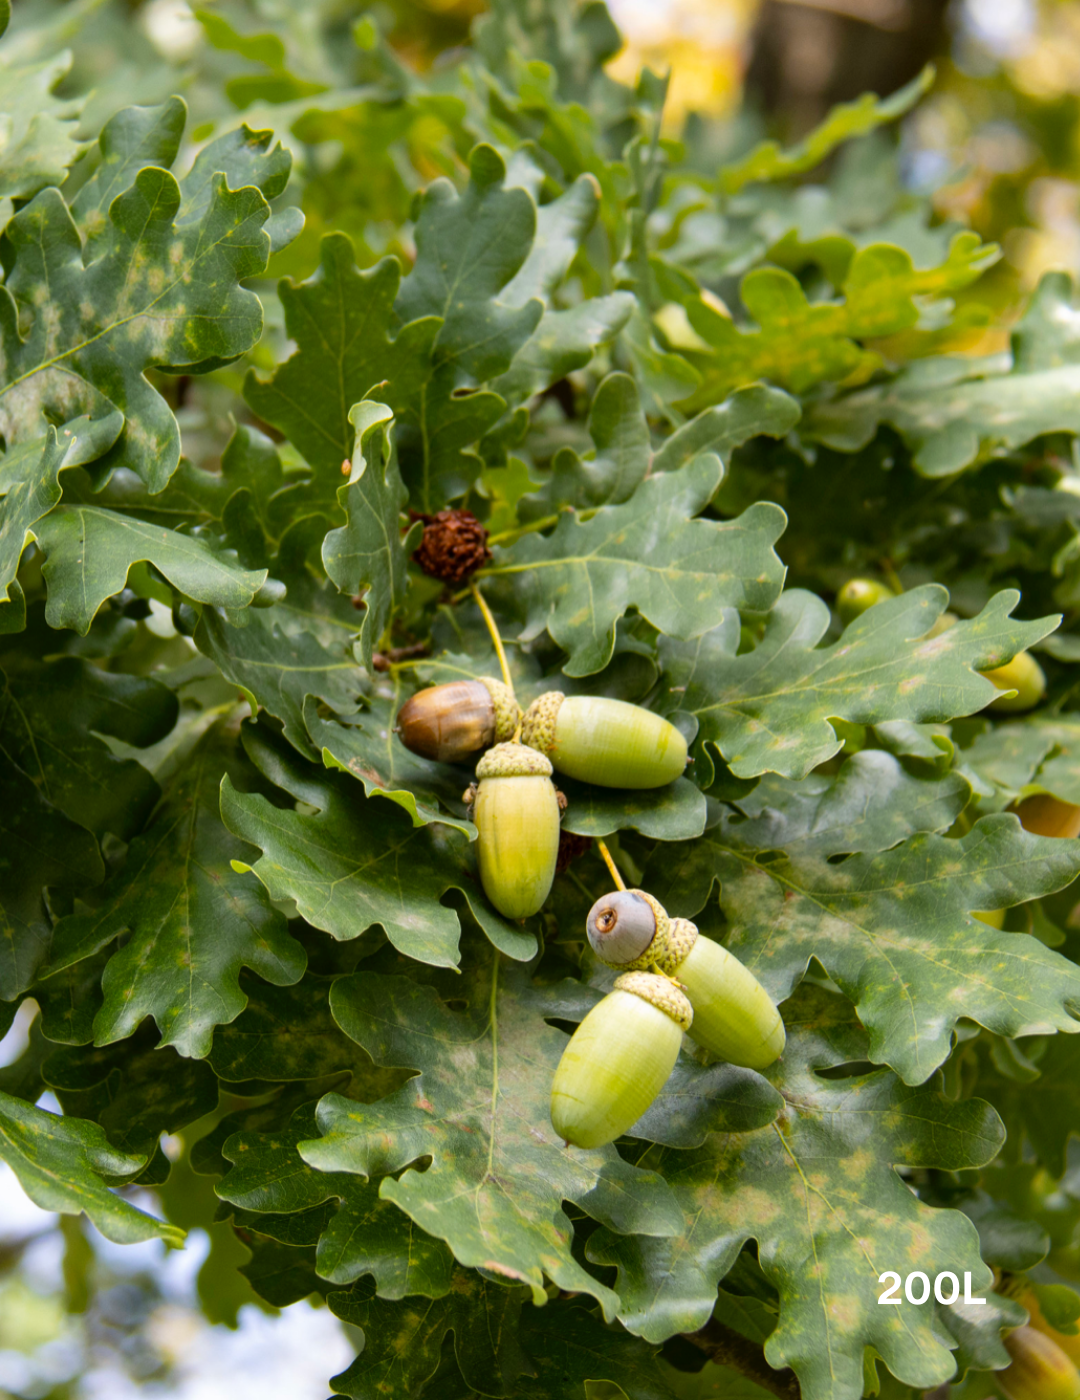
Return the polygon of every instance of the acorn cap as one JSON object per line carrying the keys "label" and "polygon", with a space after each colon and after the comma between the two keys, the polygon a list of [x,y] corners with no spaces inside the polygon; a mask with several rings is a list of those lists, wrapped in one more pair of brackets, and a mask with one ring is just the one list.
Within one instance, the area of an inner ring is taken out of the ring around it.
{"label": "acorn cap", "polygon": [[565,698],[564,692],[552,691],[539,696],[527,709],[522,721],[521,742],[526,745],[543,753],[550,755],[555,743],[555,732],[558,712]]}
{"label": "acorn cap", "polygon": [[666,977],[642,971],[634,971],[622,975],[615,980],[614,989],[636,995],[665,1013],[677,1024],[684,1033],[689,1031],[693,1020],[693,1010],[687,997]]}
{"label": "acorn cap", "polygon": [[491,748],[481,759],[476,768],[476,776],[479,780],[501,777],[528,776],[552,776],[553,768],[546,756],[522,744],[513,742],[502,742]]}
{"label": "acorn cap", "polygon": [[478,678],[490,693],[493,705],[495,725],[494,736],[496,744],[502,743],[512,738],[522,720],[522,711],[513,691],[501,680],[486,676]]}

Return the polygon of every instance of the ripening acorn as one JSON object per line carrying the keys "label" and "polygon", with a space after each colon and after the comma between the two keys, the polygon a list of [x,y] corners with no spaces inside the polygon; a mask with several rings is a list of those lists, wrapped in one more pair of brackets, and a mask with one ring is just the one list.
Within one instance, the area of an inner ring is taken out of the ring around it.
{"label": "ripening acorn", "polygon": [[972,911],[972,917],[991,927],[999,930],[1003,928],[1006,912],[1005,907],[990,911]]}
{"label": "ripening acorn", "polygon": [[1031,709],[1042,699],[1046,691],[1045,676],[1038,662],[1026,650],[1018,653],[1005,665],[981,672],[1001,691],[1016,691],[1015,695],[1003,695],[991,701],[987,708],[995,712],[1014,713]]}
{"label": "ripening acorn", "polygon": [[684,1033],[692,1027],[693,1012],[687,997],[666,977],[639,971],[618,977],[613,990],[591,1009],[568,1042],[554,1075],[551,1094],[551,1123],[560,1137],[578,1147],[595,1148],[610,1143],[627,1131],[648,1109],[665,1084],[675,1066]]}
{"label": "ripening acorn", "polygon": [[656,788],[674,781],[683,773],[687,759],[687,744],[681,732],[666,719],[640,706],[607,697],[569,696],[557,691],[541,695],[524,713],[521,741],[545,754],[559,773],[600,786],[640,790]]}
{"label": "ripening acorn", "polygon": [[891,599],[897,595],[886,584],[869,578],[853,578],[843,585],[836,597],[836,610],[845,626],[876,604]]}
{"label": "ripening acorn", "polygon": [[995,1380],[1009,1400],[1080,1400],[1080,1372],[1058,1344],[1048,1336],[1029,1325],[1024,1325],[1003,1337],[1003,1345],[1012,1359],[1011,1364],[995,1374]]}
{"label": "ripening acorn", "polygon": [[1048,794],[1035,794],[1021,801],[1014,810],[1024,829],[1032,833],[1048,837],[1073,838],[1080,836],[1080,806],[1062,801]]}
{"label": "ripening acorn", "polygon": [[689,1035],[711,1053],[731,1063],[757,1069],[766,1068],[782,1053],[786,1039],[783,1021],[775,1004],[753,974],[732,954],[710,939],[701,937],[695,925],[686,919],[671,919],[656,899],[641,890],[620,890],[604,896],[593,905],[587,920],[587,936],[597,956],[611,967],[652,968],[677,979],[693,1008],[694,1018]]}
{"label": "ripening acorn", "polygon": [[463,794],[478,832],[478,857],[482,885],[493,906],[507,918],[521,919],[536,913],[546,900],[554,878],[559,847],[561,813],[565,800],[551,781],[552,764],[538,751],[510,741],[492,747],[481,759],[476,770],[477,783]]}
{"label": "ripening acorn", "polygon": [[1018,1300],[1029,1312],[1029,1326],[1051,1339],[1074,1364],[1080,1363],[1080,1332],[1071,1335],[1061,1333],[1049,1323],[1043,1314],[1036,1293],[1030,1287],[1018,1295]]}
{"label": "ripening acorn", "polygon": [[489,746],[512,738],[521,719],[521,710],[512,691],[502,682],[490,676],[474,680],[445,683],[416,692],[402,707],[397,718],[396,731],[406,747],[420,756],[440,762],[458,762]]}

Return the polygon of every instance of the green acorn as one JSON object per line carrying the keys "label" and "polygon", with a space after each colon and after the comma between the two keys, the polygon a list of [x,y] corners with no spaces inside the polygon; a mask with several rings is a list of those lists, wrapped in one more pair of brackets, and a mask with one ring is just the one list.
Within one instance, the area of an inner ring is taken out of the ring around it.
{"label": "green acorn", "polygon": [[999,690],[1017,692],[1000,696],[990,702],[987,708],[993,711],[1009,713],[1020,712],[1033,708],[1044,697],[1046,690],[1046,678],[1038,662],[1027,651],[1020,651],[1005,665],[982,672]]}
{"label": "green acorn", "polygon": [[883,583],[869,578],[853,578],[843,585],[836,597],[836,610],[844,624],[848,624],[877,603],[886,601],[896,596],[892,589]]}
{"label": "green acorn", "polygon": [[642,890],[623,890],[606,895],[594,903],[587,920],[587,938],[600,959],[613,967],[653,968],[670,977],[676,977],[693,1007],[694,1019],[689,1035],[712,1054],[729,1062],[756,1069],[766,1068],[782,1053],[787,1038],[778,1009],[756,978],[738,959],[711,939],[700,937],[696,926],[685,919],[671,919],[658,901]]}
{"label": "green acorn", "polygon": [[1012,1360],[1008,1367],[995,1373],[994,1378],[1008,1400],[1080,1400],[1080,1372],[1055,1340],[1029,1325],[1024,1325],[1003,1337],[1003,1344]]}
{"label": "green acorn", "polygon": [[489,746],[512,738],[521,719],[521,710],[513,692],[502,682],[490,676],[474,680],[450,682],[418,691],[402,706],[397,718],[396,731],[406,747],[422,757],[441,762],[458,762]]}
{"label": "green acorn", "polygon": [[547,755],[557,771],[579,780],[606,787],[642,790],[664,786],[682,775],[687,759],[687,744],[679,730],[666,719],[639,706],[606,697],[571,696],[555,691],[540,696],[524,714],[521,741]]}
{"label": "green acorn", "polygon": [[506,918],[521,919],[536,913],[546,900],[554,877],[559,848],[560,822],[566,799],[553,787],[551,762],[535,750],[511,741],[495,745],[482,757],[475,771],[478,782],[463,794],[478,830],[478,852],[481,882],[490,901]]}
{"label": "green acorn", "polygon": [[571,1038],[556,1069],[551,1092],[551,1121],[557,1133],[567,1142],[583,1148],[596,1148],[611,1142],[629,1130],[648,1109],[668,1079],[676,1063],[684,1031],[690,1030],[694,1015],[689,1001],[668,978],[644,972],[632,972],[617,978],[614,989],[588,1013]]}

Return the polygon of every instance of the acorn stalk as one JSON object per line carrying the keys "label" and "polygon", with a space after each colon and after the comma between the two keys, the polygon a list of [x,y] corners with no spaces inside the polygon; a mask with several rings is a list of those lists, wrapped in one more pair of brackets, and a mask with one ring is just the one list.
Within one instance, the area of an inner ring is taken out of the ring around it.
{"label": "acorn stalk", "polygon": [[521,719],[521,710],[512,691],[502,682],[490,676],[474,680],[450,682],[419,691],[406,702],[398,713],[396,731],[406,747],[422,757],[441,762],[457,762],[468,758],[482,749],[512,738]]}
{"label": "acorn stalk", "polygon": [[559,848],[561,812],[565,801],[551,782],[552,765],[543,755],[516,742],[497,743],[480,761],[475,772],[478,780],[464,795],[478,832],[478,854],[481,882],[490,901],[506,918],[521,919],[536,913],[546,900],[554,877]]}
{"label": "acorn stalk", "polygon": [[559,773],[599,786],[643,790],[664,786],[682,775],[687,759],[687,743],[679,730],[666,719],[642,707],[607,697],[569,696],[557,691],[541,695],[526,711],[522,726],[521,741],[545,754]]}
{"label": "acorn stalk", "polygon": [[593,1007],[572,1036],[560,1060],[552,1084],[550,1114],[554,1129],[566,1142],[585,1149],[603,1146],[627,1132],[652,1104],[674,1069],[684,1032],[692,1027],[693,1011],[687,998],[668,978],[644,972],[632,972],[617,978],[614,990]]}
{"label": "acorn stalk", "polygon": [[660,903],[642,890],[624,890],[605,895],[593,905],[587,920],[587,933],[592,947],[600,959],[611,966],[655,969],[678,980],[693,1008],[694,1018],[689,1035],[712,1054],[734,1064],[763,1070],[783,1052],[786,1036],[778,1009],[756,978],[735,956],[710,939],[701,937],[695,925],[685,919],[670,919]]}

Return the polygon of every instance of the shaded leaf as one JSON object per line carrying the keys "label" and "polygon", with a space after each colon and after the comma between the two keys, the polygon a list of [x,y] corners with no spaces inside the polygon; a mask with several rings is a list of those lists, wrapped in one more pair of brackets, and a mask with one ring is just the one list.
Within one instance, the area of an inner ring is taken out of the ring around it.
{"label": "shaded leaf", "polygon": [[181,1055],[203,1058],[209,1053],[214,1027],[237,1017],[247,1003],[238,983],[241,966],[248,966],[269,982],[286,985],[299,979],[307,962],[302,947],[289,936],[283,915],[274,910],[257,884],[234,870],[231,863],[247,854],[247,848],[228,834],[218,814],[218,791],[222,770],[237,772],[234,732],[217,726],[205,735],[170,782],[151,826],[131,843],[125,864],[106,886],[101,907],[62,919],[54,936],[51,971],[57,971],[105,947],[125,931],[130,936],[110,959],[102,979],[106,1002],[94,1020],[95,1042],[103,1046],[131,1035],[145,1016],[154,1016],[164,1045],[173,1045]]}
{"label": "shaded leaf", "polygon": [[80,149],[75,133],[81,102],[55,96],[55,91],[68,75],[72,61],[70,51],[33,63],[20,63],[6,57],[0,60],[0,110],[4,115],[3,143],[0,152],[0,199],[28,199],[46,186],[62,184]]}
{"label": "shaded leaf", "polygon": [[705,826],[707,809],[704,794],[687,778],[681,778],[661,788],[637,792],[597,787],[572,780],[558,774],[558,786],[568,798],[568,806],[562,824],[563,830],[584,836],[603,837],[624,829],[638,830],[645,836],[664,841],[683,841],[700,835]]}
{"label": "shaded leaf", "polygon": [[734,448],[756,436],[783,437],[796,425],[802,412],[798,401],[782,391],[765,385],[752,385],[738,390],[721,404],[704,410],[675,431],[656,452],[652,462],[653,472],[677,470],[701,453],[714,453],[726,462]]}

